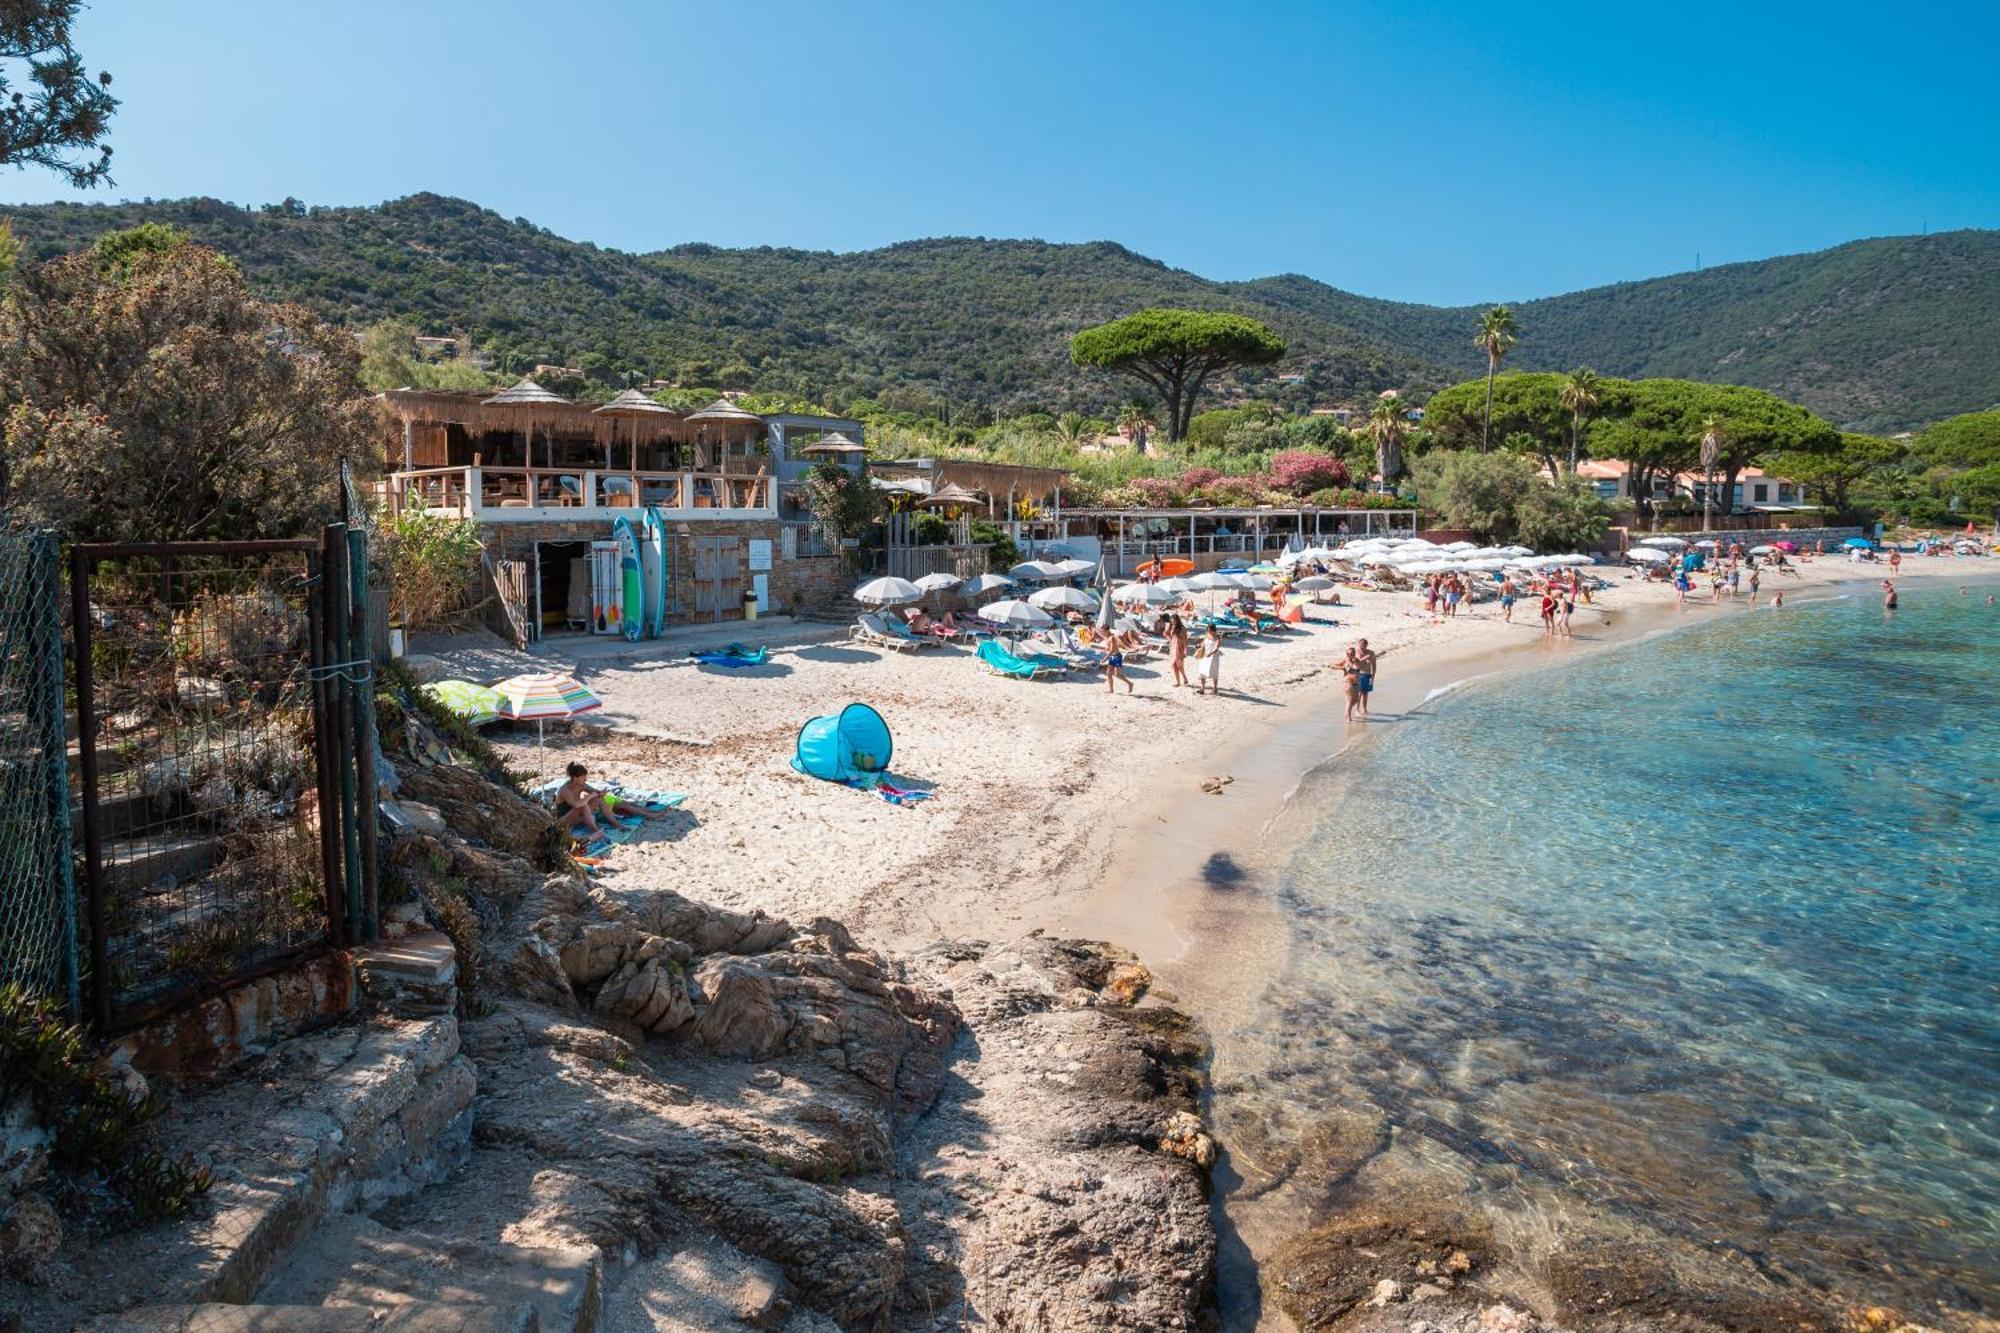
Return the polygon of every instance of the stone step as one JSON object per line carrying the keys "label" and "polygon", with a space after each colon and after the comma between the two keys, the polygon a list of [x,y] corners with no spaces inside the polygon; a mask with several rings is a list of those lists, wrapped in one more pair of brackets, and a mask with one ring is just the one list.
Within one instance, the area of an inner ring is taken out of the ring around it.
{"label": "stone step", "polygon": [[434,1303],[410,1303],[382,1313],[354,1307],[214,1304],[146,1307],[96,1318],[77,1326],[77,1333],[539,1333],[535,1310],[525,1303],[512,1308]]}
{"label": "stone step", "polygon": [[785,1281],[776,1265],[743,1254],[719,1242],[676,1245],[642,1261],[617,1281],[606,1299],[605,1329],[610,1333],[645,1330],[649,1333],[706,1333],[710,1330],[779,1327],[790,1311],[784,1295]]}
{"label": "stone step", "polygon": [[213,835],[162,833],[105,842],[100,849],[100,863],[106,887],[114,893],[138,892],[171,876],[178,882],[198,877],[215,864],[217,843]]}
{"label": "stone step", "polygon": [[[475,1085],[470,1062],[459,1053],[456,1021],[443,1016],[419,1021],[350,1023],[279,1043],[268,1051],[253,1075],[174,1098],[154,1126],[165,1151],[190,1154],[212,1166],[214,1182],[200,1209],[187,1218],[119,1233],[92,1246],[72,1264],[73,1289],[45,1294],[69,1305],[60,1324],[24,1320],[25,1327],[65,1327],[116,1302],[119,1293],[144,1292],[165,1305],[247,1302],[328,1212],[405,1195],[436,1181],[469,1151],[470,1105]],[[321,1301],[280,1299],[274,1304],[317,1306]]]}
{"label": "stone step", "polygon": [[499,1241],[466,1240],[392,1228],[357,1213],[329,1219],[258,1294],[267,1301],[386,1312],[419,1303],[513,1311],[525,1305],[533,1311],[539,1333],[591,1333],[598,1328],[602,1307],[602,1266],[600,1252],[593,1246],[527,1247]]}

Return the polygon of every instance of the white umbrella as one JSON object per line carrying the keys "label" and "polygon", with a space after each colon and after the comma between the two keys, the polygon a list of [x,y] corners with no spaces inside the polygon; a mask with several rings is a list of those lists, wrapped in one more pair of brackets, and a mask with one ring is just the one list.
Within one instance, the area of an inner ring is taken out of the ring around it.
{"label": "white umbrella", "polygon": [[962,581],[958,576],[942,572],[934,572],[923,576],[916,580],[914,586],[926,594],[939,593],[958,587]]}
{"label": "white umbrella", "polygon": [[921,600],[925,594],[917,585],[898,577],[883,577],[871,581],[860,586],[853,595],[855,600],[870,606],[893,606],[913,603]]}
{"label": "white umbrella", "polygon": [[1161,580],[1153,586],[1171,594],[1182,595],[1198,589],[1190,577],[1177,576]]}
{"label": "white umbrella", "polygon": [[1068,610],[1093,611],[1098,607],[1098,600],[1090,594],[1066,585],[1060,585],[1041,589],[1027,599],[1033,605],[1048,611]]}
{"label": "white umbrella", "polygon": [[1096,563],[1088,560],[1072,558],[1055,563],[1054,569],[1061,578],[1072,578],[1093,573],[1098,567]]}
{"label": "white umbrella", "polygon": [[1629,560],[1645,563],[1654,563],[1668,561],[1674,558],[1669,552],[1655,548],[1641,547],[1636,547],[1627,553]]}
{"label": "white umbrella", "polygon": [[1133,583],[1114,588],[1109,595],[1108,601],[1120,605],[1161,606],[1178,600],[1173,591],[1157,584]]}
{"label": "white umbrella", "polygon": [[1713,549],[1719,547],[1719,542],[1713,539],[1704,539],[1693,543],[1697,548],[1704,549]]}
{"label": "white umbrella", "polygon": [[1028,602],[1017,599],[1006,599],[980,607],[978,614],[984,620],[1013,629],[1027,629],[1044,628],[1053,624],[1053,618],[1044,610]]}
{"label": "white umbrella", "polygon": [[1255,591],[1267,591],[1274,586],[1274,580],[1267,574],[1245,572],[1231,575],[1237,587]]}
{"label": "white umbrella", "polygon": [[1336,586],[1335,580],[1322,576],[1309,576],[1296,581],[1292,586],[1296,590],[1311,592],[1317,592],[1326,590]]}
{"label": "white umbrella", "polygon": [[1637,545],[1662,547],[1684,547],[1688,544],[1685,539],[1671,536],[1657,535],[1639,539]]}
{"label": "white umbrella", "polygon": [[960,587],[961,595],[978,596],[1003,590],[1014,586],[1013,580],[998,574],[984,573],[964,582]]}
{"label": "white umbrella", "polygon": [[1212,591],[1236,586],[1231,580],[1231,576],[1216,572],[1206,572],[1192,575],[1183,580],[1188,589],[1198,591]]}
{"label": "white umbrella", "polygon": [[1036,560],[1031,560],[1014,565],[1008,572],[1009,577],[1018,582],[1046,582],[1064,577],[1059,567],[1052,563]]}
{"label": "white umbrella", "polygon": [[1754,547],[1750,548],[1749,554],[1756,555],[1766,555],[1773,554],[1776,550],[1775,546],[1767,545],[1759,545]]}

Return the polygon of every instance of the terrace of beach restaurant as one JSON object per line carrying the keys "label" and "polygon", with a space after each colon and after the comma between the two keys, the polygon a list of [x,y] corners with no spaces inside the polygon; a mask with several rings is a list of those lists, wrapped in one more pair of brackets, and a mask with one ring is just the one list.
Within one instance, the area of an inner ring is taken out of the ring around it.
{"label": "terrace of beach restaurant", "polygon": [[764,419],[722,400],[694,412],[673,411],[631,390],[599,405],[571,402],[526,380],[499,394],[400,389],[381,396],[401,428],[401,459],[392,459],[383,490],[392,513],[412,508],[492,521],[577,517],[577,511],[655,506],[668,511],[768,511],[774,495]]}
{"label": "terrace of beach restaurant", "polygon": [[1417,509],[1307,507],[1065,508],[1034,524],[1033,536],[1020,543],[1032,553],[1051,547],[1085,558],[1103,557],[1113,576],[1129,575],[1154,557],[1186,559],[1205,571],[1229,559],[1271,558],[1291,547],[1329,545],[1370,536],[1416,536],[1420,523]]}

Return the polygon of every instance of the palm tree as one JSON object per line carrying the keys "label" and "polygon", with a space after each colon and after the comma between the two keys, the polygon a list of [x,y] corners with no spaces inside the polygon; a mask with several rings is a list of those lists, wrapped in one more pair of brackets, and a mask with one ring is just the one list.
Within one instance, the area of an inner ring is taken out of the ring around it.
{"label": "palm tree", "polygon": [[1146,455],[1149,434],[1157,425],[1150,408],[1141,403],[1130,403],[1121,409],[1117,422],[1118,429],[1132,439],[1135,450],[1141,456]]}
{"label": "palm tree", "polygon": [[1390,393],[1378,399],[1362,428],[1376,446],[1376,468],[1384,493],[1388,490],[1390,481],[1404,470],[1401,448],[1406,428],[1408,408],[1400,396]]}
{"label": "palm tree", "polygon": [[1502,360],[1516,340],[1514,317],[1507,306],[1495,306],[1486,311],[1481,320],[1474,344],[1486,352],[1488,360],[1484,420],[1482,432],[1482,450],[1490,450],[1490,433],[1493,381]]}
{"label": "palm tree", "polygon": [[1569,461],[1570,475],[1576,474],[1580,457],[1580,427],[1585,416],[1599,404],[1601,395],[1599,376],[1588,367],[1575,370],[1567,377],[1560,391],[1561,402],[1572,412],[1572,437]]}
{"label": "palm tree", "polygon": [[1713,475],[1726,439],[1725,433],[1717,417],[1712,415],[1703,418],[1703,432],[1700,438],[1700,460],[1704,473],[1704,486],[1703,503],[1704,517],[1703,526],[1705,532],[1712,526],[1713,490]]}
{"label": "palm tree", "polygon": [[1090,419],[1080,412],[1067,412],[1060,415],[1055,424],[1055,434],[1059,442],[1067,449],[1074,451],[1095,437],[1091,425]]}

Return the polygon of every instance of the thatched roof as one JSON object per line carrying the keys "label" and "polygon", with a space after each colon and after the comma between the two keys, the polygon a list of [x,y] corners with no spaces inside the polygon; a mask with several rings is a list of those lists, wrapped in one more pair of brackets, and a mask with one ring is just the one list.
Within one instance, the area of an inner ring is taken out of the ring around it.
{"label": "thatched roof", "polygon": [[680,415],[669,411],[633,415],[599,413],[584,404],[572,403],[550,394],[548,400],[497,402],[492,400],[505,396],[459,391],[396,389],[381,396],[399,422],[421,425],[456,425],[471,433],[533,434],[568,439],[588,439],[599,445],[629,442],[636,433],[639,444],[673,441],[686,442],[694,436]]}
{"label": "thatched roof", "polygon": [[985,498],[982,494],[968,490],[953,483],[948,483],[935,491],[918,499],[915,503],[921,507],[942,507],[956,505],[974,505],[983,503]]}
{"label": "thatched roof", "polygon": [[655,415],[673,416],[678,414],[635,389],[627,389],[609,401],[590,410],[595,414],[610,416],[624,416],[639,417]]}
{"label": "thatched roof", "polygon": [[864,446],[840,432],[835,432],[803,447],[798,452],[803,455],[824,454],[861,454],[866,452]]}
{"label": "thatched roof", "polygon": [[494,406],[530,404],[565,404],[569,401],[541,386],[530,377],[524,377],[510,388],[483,400],[483,405]]}
{"label": "thatched roof", "polygon": [[697,422],[752,422],[763,425],[763,417],[737,406],[725,398],[719,398],[707,406],[689,415],[687,420]]}

